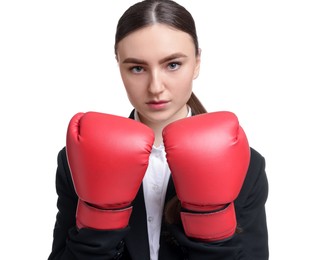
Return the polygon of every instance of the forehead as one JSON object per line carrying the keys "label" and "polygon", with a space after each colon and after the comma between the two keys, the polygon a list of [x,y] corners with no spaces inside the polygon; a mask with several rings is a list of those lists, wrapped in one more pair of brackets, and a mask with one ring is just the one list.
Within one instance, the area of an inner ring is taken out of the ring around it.
{"label": "forehead", "polygon": [[121,40],[118,44],[117,52],[118,56],[124,58],[131,57],[142,58],[144,59],[152,57],[155,58],[155,57],[162,58],[162,56],[166,56],[172,53],[181,52],[190,55],[195,53],[195,48],[193,40],[189,34],[166,25],[158,24],[153,24],[155,25],[148,26],[138,30],[130,34]]}

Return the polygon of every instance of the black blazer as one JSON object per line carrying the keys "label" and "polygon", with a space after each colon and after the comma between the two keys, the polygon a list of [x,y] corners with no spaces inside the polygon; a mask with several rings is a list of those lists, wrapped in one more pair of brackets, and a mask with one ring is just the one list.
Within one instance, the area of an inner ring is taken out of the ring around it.
{"label": "black blazer", "polygon": [[[96,260],[100,259],[145,260],[150,260],[146,215],[142,184],[133,203],[133,211],[127,228],[109,231],[88,229],[77,230],[75,217],[78,197],[75,192],[66,156],[65,146],[58,154],[58,165],[56,173],[56,189],[58,197],[57,204],[58,211],[53,234],[52,250],[48,258],[49,260],[58,259],[83,259]],[[163,219],[160,241],[159,260],[177,260],[181,259],[200,260],[232,260],[236,259],[249,260],[268,260],[268,238],[265,207],[268,194],[268,184],[265,169],[265,158],[251,147],[251,159],[247,175],[239,195],[235,202],[237,221],[241,230],[230,239],[226,241],[215,243],[205,243],[192,240],[186,237],[181,225],[167,225]],[[172,179],[170,176],[165,203],[176,195]],[[133,113],[129,116],[133,118]]]}

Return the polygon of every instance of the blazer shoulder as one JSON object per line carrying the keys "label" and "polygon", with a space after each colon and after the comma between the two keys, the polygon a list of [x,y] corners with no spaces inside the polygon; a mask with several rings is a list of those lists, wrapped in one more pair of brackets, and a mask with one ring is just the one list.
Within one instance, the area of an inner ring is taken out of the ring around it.
{"label": "blazer shoulder", "polygon": [[66,160],[66,146],[62,147],[58,153],[58,159]]}
{"label": "blazer shoulder", "polygon": [[72,179],[70,170],[67,158],[66,149],[65,145],[58,153],[57,160],[58,168],[57,166],[56,177],[56,185],[58,190],[63,189],[70,189],[72,192],[73,196],[77,196],[75,192],[74,185]]}
{"label": "blazer shoulder", "polygon": [[265,159],[263,155],[253,148],[250,148],[250,158],[249,171],[254,169],[265,168]]}
{"label": "blazer shoulder", "polygon": [[265,169],[266,164],[264,156],[256,150],[252,148],[250,148],[251,154],[249,167],[245,178],[244,183],[239,196],[237,200],[238,204],[244,202],[247,198],[253,194],[257,193],[263,197],[263,200],[267,201],[266,200],[268,192],[268,182]]}
{"label": "blazer shoulder", "polygon": [[57,160],[59,168],[62,168],[65,172],[69,172],[69,168],[68,163],[66,152],[66,148],[64,145],[63,149],[62,147],[58,153]]}

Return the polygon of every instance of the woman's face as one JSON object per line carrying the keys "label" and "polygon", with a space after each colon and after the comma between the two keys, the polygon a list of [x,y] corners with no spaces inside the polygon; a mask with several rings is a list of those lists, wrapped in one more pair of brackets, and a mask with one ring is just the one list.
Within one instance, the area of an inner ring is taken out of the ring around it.
{"label": "woman's face", "polygon": [[190,97],[192,92],[192,81],[199,75],[200,57],[195,54],[195,47],[192,39],[189,34],[161,24],[156,24],[144,28],[130,34],[119,42],[117,47],[117,58],[121,75],[129,100],[138,112],[141,121],[147,125],[160,124],[167,124],[178,119],[186,117],[187,113],[187,108],[186,104]]}

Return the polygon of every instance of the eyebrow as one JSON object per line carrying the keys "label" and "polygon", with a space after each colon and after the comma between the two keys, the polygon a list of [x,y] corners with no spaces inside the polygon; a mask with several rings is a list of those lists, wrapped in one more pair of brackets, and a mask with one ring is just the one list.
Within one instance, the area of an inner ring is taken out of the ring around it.
{"label": "eyebrow", "polygon": [[[161,64],[171,60],[179,58],[184,58],[188,56],[183,53],[174,53],[160,60],[159,61],[160,65]],[[122,62],[124,63],[128,63],[141,64],[146,64],[148,63],[144,60],[135,58],[127,58]]]}

